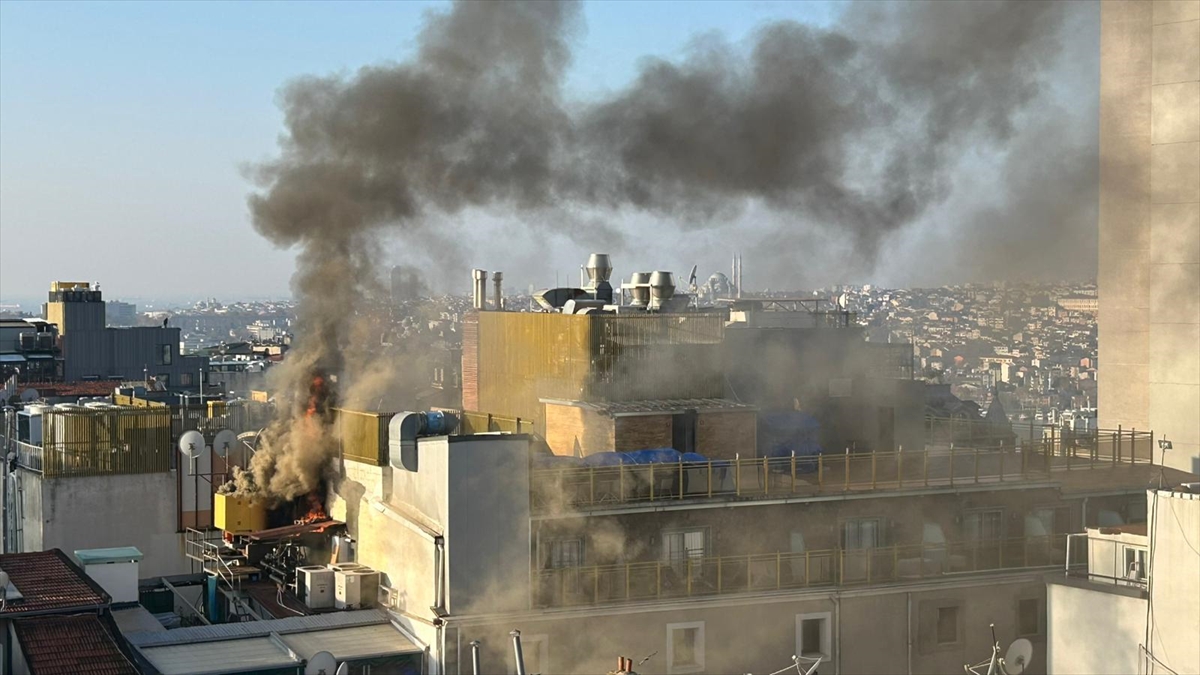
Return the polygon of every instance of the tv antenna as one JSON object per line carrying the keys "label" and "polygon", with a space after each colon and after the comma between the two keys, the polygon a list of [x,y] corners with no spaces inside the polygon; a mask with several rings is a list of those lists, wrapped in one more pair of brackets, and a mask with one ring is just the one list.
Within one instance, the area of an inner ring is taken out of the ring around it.
{"label": "tv antenna", "polygon": [[1033,654],[1033,647],[1030,641],[1022,638],[1014,641],[1006,651],[1004,657],[1000,658],[1000,645],[995,636],[995,629],[994,624],[990,624],[993,644],[992,654],[989,660],[972,665],[964,665],[964,671],[972,675],[1021,675],[1029,667]]}
{"label": "tv antenna", "polygon": [[308,660],[304,671],[305,675],[332,675],[343,672],[342,668],[345,664],[339,665],[333,655],[327,651],[320,651],[315,654]]}
{"label": "tv antenna", "polygon": [[238,438],[237,434],[233,430],[225,429],[218,432],[215,436],[212,442],[212,450],[218,457],[226,458],[231,448],[236,447]]}
{"label": "tv antenna", "polygon": [[184,432],[179,438],[178,445],[180,452],[194,462],[202,453],[206,446],[205,440],[202,433],[195,430]]}
{"label": "tv antenna", "polygon": [[794,670],[799,675],[814,675],[818,667],[826,658],[822,656],[807,656],[793,655],[791,664],[769,674],[772,675],[784,675]]}

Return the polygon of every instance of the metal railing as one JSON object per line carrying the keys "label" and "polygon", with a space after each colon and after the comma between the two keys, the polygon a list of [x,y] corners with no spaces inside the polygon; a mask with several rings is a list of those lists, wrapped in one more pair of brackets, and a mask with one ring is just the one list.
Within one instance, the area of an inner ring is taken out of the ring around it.
{"label": "metal railing", "polygon": [[[1121,455],[1122,443],[1109,447],[1056,437],[1016,447],[926,449],[919,451],[826,454],[814,456],[764,457],[692,462],[541,469],[531,470],[531,489],[534,508],[545,510],[561,508],[720,497],[724,498],[763,499],[802,495],[950,487],[1050,480],[1052,472],[1093,469],[1150,461],[1150,455],[1138,452]],[[1137,441],[1143,444],[1152,440],[1152,433]]]}
{"label": "metal railing", "polygon": [[533,602],[536,607],[587,605],[812,588],[866,586],[931,579],[953,575],[1060,566],[1067,557],[1068,540],[1061,536],[1023,538],[935,544],[903,545],[863,549],[838,549],[709,557],[692,557],[674,560],[540,570],[537,574]]}
{"label": "metal railing", "polygon": [[[1140,550],[1145,554],[1146,548],[1126,544],[1117,540],[1095,537],[1088,533],[1068,534],[1068,555],[1064,563],[1064,571],[1067,576],[1120,586],[1144,589],[1148,586],[1149,570],[1144,568],[1148,561],[1148,556],[1144,555],[1131,561],[1132,565],[1127,565],[1125,558],[1125,550]],[[1109,555],[1102,555],[1104,549],[1108,549]]]}

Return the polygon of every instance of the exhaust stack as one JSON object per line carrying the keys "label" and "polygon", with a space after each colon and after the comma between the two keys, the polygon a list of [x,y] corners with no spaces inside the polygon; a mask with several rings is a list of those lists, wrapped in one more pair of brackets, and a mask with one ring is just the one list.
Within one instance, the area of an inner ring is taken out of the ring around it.
{"label": "exhaust stack", "polygon": [[494,309],[497,311],[504,309],[504,299],[502,291],[503,272],[497,271],[493,274],[494,296]]}
{"label": "exhaust stack", "polygon": [[488,271],[481,269],[473,269],[473,305],[474,309],[482,311],[486,309]]}

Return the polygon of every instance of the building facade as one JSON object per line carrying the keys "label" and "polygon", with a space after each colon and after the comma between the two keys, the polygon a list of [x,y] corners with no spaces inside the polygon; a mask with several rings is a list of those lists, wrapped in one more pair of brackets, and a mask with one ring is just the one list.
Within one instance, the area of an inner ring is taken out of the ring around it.
{"label": "building facade", "polygon": [[1172,441],[1173,449],[1165,454],[1167,464],[1190,471],[1200,471],[1200,0],[1112,0],[1101,3],[1099,273],[1099,349],[1098,402],[1100,427],[1152,429]]}

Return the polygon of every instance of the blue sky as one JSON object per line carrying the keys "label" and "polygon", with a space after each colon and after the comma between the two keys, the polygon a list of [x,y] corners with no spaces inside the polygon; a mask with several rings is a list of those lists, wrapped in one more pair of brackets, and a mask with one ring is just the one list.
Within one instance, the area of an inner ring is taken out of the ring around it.
{"label": "blue sky", "polygon": [[[274,154],[282,122],[274,97],[279,85],[300,74],[350,72],[363,65],[406,58],[426,12],[446,5],[426,2],[209,2],[0,2],[0,303],[41,302],[51,279],[100,280],[108,297],[156,300],[213,296],[224,299],[286,296],[293,254],[273,249],[251,230],[244,206],[249,187],[238,167]],[[787,18],[823,25],[835,19],[840,6],[827,2],[709,2],[592,2],[585,5],[586,31],[578,38],[568,91],[578,98],[619,88],[633,77],[642,56],[678,56],[697,35],[716,32],[737,43],[766,21]]]}

